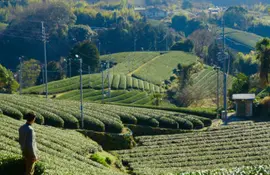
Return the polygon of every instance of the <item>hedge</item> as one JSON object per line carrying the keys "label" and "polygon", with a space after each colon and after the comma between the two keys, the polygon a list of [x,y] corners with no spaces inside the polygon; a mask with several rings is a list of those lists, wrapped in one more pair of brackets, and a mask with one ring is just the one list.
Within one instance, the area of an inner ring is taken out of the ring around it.
{"label": "hedge", "polygon": [[149,91],[150,87],[149,88],[149,83],[146,81],[144,81],[144,90]]}
{"label": "hedge", "polygon": [[159,126],[159,122],[157,120],[146,115],[140,114],[133,114],[136,118],[137,119],[137,123],[138,125],[142,125],[154,127],[158,127]]}
{"label": "hedge", "polygon": [[144,81],[140,80],[138,80],[139,89],[144,90]]}
{"label": "hedge", "polygon": [[204,128],[204,125],[202,121],[192,116],[186,116],[182,117],[190,121],[193,125],[193,129],[200,129]]}
{"label": "hedge", "polygon": [[122,89],[126,89],[127,85],[126,75],[125,77],[125,75],[121,75],[120,77],[120,81],[119,88]]}
{"label": "hedge", "polygon": [[18,110],[17,109],[4,104],[0,103],[0,109],[2,110],[3,114],[13,118],[15,119],[22,120],[23,118],[23,114]]}
{"label": "hedge", "polygon": [[137,124],[137,119],[133,116],[130,114],[126,113],[118,112],[118,114],[120,117],[122,122],[128,124]]}
{"label": "hedge", "polygon": [[133,78],[129,76],[127,76],[127,88],[130,88],[128,89],[133,88]]}
{"label": "hedge", "polygon": [[[5,154],[1,153],[0,162],[0,174],[3,175],[19,175],[23,174],[25,168],[24,165],[24,160],[19,156],[11,154]],[[42,162],[38,161],[35,166],[35,171],[34,175],[43,175],[45,171],[45,167]]]}
{"label": "hedge", "polygon": [[114,75],[113,79],[112,88],[114,89],[118,89],[119,88],[120,80],[120,75]]}
{"label": "hedge", "polygon": [[169,116],[172,118],[178,123],[179,127],[179,129],[191,130],[193,129],[193,125],[192,122],[191,122],[188,120],[179,116]]}
{"label": "hedge", "polygon": [[208,127],[212,125],[212,120],[204,117],[194,116],[195,117],[201,121],[202,121],[205,127]]}
{"label": "hedge", "polygon": [[[89,116],[84,116],[84,129],[87,129],[100,132],[105,132],[105,127],[104,123],[103,123],[99,120]],[[80,122],[80,126],[81,124],[81,119],[79,116],[78,118]]]}
{"label": "hedge", "polygon": [[139,85],[138,80],[139,79],[133,78],[133,88],[135,89],[139,89]]}
{"label": "hedge", "polygon": [[178,123],[173,119],[166,117],[161,117],[157,119],[159,123],[159,127],[161,128],[165,128],[178,129],[179,127]]}
{"label": "hedge", "polygon": [[110,120],[106,121],[108,120],[102,120],[102,121],[105,125],[105,131],[111,133],[121,133],[123,129],[124,125],[123,124],[116,121]]}

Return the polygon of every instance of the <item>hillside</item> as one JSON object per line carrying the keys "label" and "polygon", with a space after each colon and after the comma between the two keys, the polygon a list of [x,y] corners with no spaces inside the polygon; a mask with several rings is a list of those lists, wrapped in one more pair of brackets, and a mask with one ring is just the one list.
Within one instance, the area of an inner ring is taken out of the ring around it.
{"label": "hillside", "polygon": [[262,39],[262,37],[258,35],[251,33],[243,31],[233,29],[229,28],[225,28],[225,30],[226,44],[233,49],[241,52],[248,53],[252,50],[254,50],[257,42]]}
{"label": "hillside", "polygon": [[[111,169],[90,159],[90,156],[94,154],[102,151],[102,148],[95,142],[85,137],[79,133],[75,131],[58,129],[51,127],[46,127],[34,124],[34,127],[37,134],[37,146],[38,146],[40,162],[45,166],[45,173],[52,175],[83,174],[94,175],[98,174],[102,175],[106,175],[110,174],[114,175],[118,175],[125,174],[115,170]],[[4,159],[12,157],[16,159],[21,156],[21,152],[19,148],[18,137],[18,128],[25,122],[16,120],[0,114],[0,165],[6,163]],[[17,170],[17,174],[20,170],[18,166],[15,169]]]}
{"label": "hillside", "polygon": [[[205,174],[269,174],[270,170],[269,166],[270,162],[270,128],[270,122],[257,122],[248,121],[244,122],[233,122],[226,126],[223,126],[212,128],[205,132],[158,136],[144,136],[136,137],[136,139],[140,145],[132,150],[127,150],[115,151],[133,171],[138,174],[152,175],[167,174],[171,173],[176,175],[182,172],[193,172],[198,171],[197,174],[201,174],[200,171],[206,170]],[[261,166],[259,165],[265,165],[266,169]],[[250,167],[243,168],[243,166],[248,166]]]}
{"label": "hillside", "polygon": [[139,79],[158,85],[162,84],[166,80],[168,80],[173,73],[173,70],[176,69],[178,64],[182,64],[183,66],[192,64],[197,61],[197,57],[191,54],[186,53],[179,51],[173,51],[168,53],[152,52],[136,52],[124,53],[112,54],[111,57],[107,55],[102,57],[102,60],[108,60],[106,61],[112,60],[118,64],[112,69],[113,72],[127,74],[131,76],[136,77]]}

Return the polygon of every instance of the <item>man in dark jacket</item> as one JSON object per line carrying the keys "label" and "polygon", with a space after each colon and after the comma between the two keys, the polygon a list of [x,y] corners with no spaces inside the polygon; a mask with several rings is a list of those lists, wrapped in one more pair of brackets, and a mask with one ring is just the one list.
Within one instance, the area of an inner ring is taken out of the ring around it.
{"label": "man in dark jacket", "polygon": [[26,124],[22,125],[19,129],[19,142],[21,147],[22,153],[25,163],[25,175],[33,175],[34,173],[34,169],[35,163],[37,160],[37,149],[35,137],[35,133],[33,127],[32,129],[32,125],[35,121],[36,117],[34,113],[28,113],[25,117],[27,121]]}

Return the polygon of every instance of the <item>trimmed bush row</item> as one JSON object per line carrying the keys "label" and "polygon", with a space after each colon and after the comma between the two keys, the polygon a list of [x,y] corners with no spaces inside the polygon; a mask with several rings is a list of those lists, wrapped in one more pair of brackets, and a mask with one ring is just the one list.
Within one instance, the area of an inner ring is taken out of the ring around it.
{"label": "trimmed bush row", "polygon": [[[12,154],[5,154],[1,153],[0,162],[0,174],[3,175],[18,175],[22,174],[23,171],[24,173],[24,161],[20,156]],[[33,175],[43,175],[45,171],[45,167],[40,161],[36,163],[35,168],[35,174]]]}
{"label": "trimmed bush row", "polygon": [[193,124],[193,128],[196,129],[200,129],[204,128],[204,125],[202,121],[192,116],[184,116],[182,117],[188,120]]}
{"label": "trimmed bush row", "polygon": [[2,103],[0,103],[0,108],[3,112],[3,114],[11,117],[15,119],[22,120],[23,118],[23,114],[18,110]]}

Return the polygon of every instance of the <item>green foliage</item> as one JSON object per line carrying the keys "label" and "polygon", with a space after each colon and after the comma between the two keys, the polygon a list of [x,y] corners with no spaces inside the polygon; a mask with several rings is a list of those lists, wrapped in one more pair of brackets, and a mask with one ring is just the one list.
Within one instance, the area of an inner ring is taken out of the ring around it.
{"label": "green foliage", "polygon": [[91,155],[90,159],[103,165],[107,167],[109,166],[107,162],[106,163],[106,158],[103,157],[98,154],[100,153],[96,153],[92,155]]}
{"label": "green foliage", "polygon": [[252,53],[245,55],[243,53],[239,53],[236,55],[236,59],[233,61],[233,65],[234,69],[238,71],[243,73],[248,76],[252,75],[258,72],[258,68],[259,68],[258,62],[256,61],[255,54]]}
{"label": "green foliage", "polygon": [[245,75],[243,73],[239,73],[236,77],[236,78],[233,82],[232,87],[233,88],[229,90],[229,97],[232,98],[232,95],[235,94],[244,93],[248,93],[249,89],[249,78]]}
{"label": "green foliage", "polygon": [[188,22],[188,18],[184,15],[175,15],[175,17],[174,15],[172,19],[172,23],[171,27],[178,31],[184,31]]}
{"label": "green foliage", "polygon": [[194,45],[192,41],[188,39],[187,40],[178,42],[174,44],[171,48],[171,50],[176,50],[174,51],[179,50],[177,51],[191,52],[193,51]]}
{"label": "green foliage", "polygon": [[[79,43],[75,45],[73,49],[70,52],[70,57],[76,62],[78,62],[78,60],[76,57],[76,55],[78,55],[80,60],[81,57],[83,63],[87,65],[91,65],[91,70],[96,71],[99,66],[99,53],[97,48],[90,40],[86,40],[84,41]],[[73,65],[73,70],[78,70],[78,64]],[[80,74],[76,71],[72,71],[72,76]]]}
{"label": "green foliage", "polygon": [[260,62],[260,74],[261,86],[264,87],[269,83],[268,76],[270,68],[270,40],[269,38],[265,38],[261,40],[256,44],[257,58]]}
{"label": "green foliage", "polygon": [[165,128],[170,128],[177,129],[179,128],[178,123],[178,122],[173,119],[172,119],[168,117],[162,117],[158,119],[159,125],[160,127]]}
{"label": "green foliage", "polygon": [[200,129],[204,128],[204,123],[199,119],[195,117],[191,116],[184,116],[183,118],[187,119],[188,120],[193,124],[193,128],[196,129]]}
{"label": "green foliage", "polygon": [[3,66],[0,64],[0,92],[3,93],[14,93],[19,88],[19,84],[17,82],[14,78],[13,73],[9,70],[8,70]]}
{"label": "green foliage", "polygon": [[224,14],[224,17],[225,25],[232,28],[236,28],[242,30],[248,29],[247,28],[247,22],[248,24],[247,15],[248,11],[242,7],[238,6],[231,6],[233,7],[229,7]]}
{"label": "green foliage", "polygon": [[23,61],[22,66],[22,79],[23,83],[22,85],[24,88],[34,86],[36,83],[39,76],[41,72],[41,68],[39,60],[31,59],[27,61]]}
{"label": "green foliage", "polygon": [[[9,155],[1,155],[0,162],[0,173],[4,175],[10,175],[21,174],[23,171],[24,173],[24,161],[21,157],[16,155],[11,154]],[[45,165],[41,162],[37,162],[35,165],[35,171],[34,175],[43,175],[45,171]],[[15,167],[17,168],[14,168]]]}
{"label": "green foliage", "polygon": [[21,120],[22,118],[23,120],[23,115],[20,111],[15,108],[10,107],[7,105],[3,103],[0,103],[0,108],[3,113],[4,114],[9,116],[15,119]]}

